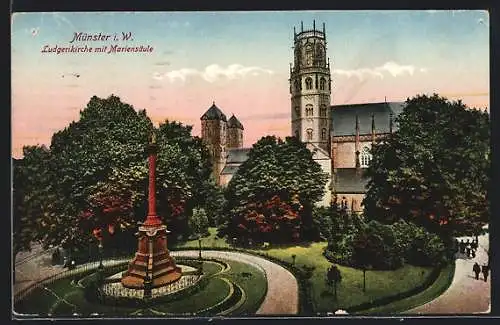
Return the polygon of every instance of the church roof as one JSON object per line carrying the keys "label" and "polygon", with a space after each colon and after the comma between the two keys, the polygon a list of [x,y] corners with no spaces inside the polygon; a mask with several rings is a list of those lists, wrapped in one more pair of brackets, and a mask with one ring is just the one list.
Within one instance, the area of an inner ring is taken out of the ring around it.
{"label": "church roof", "polygon": [[329,153],[320,147],[315,144],[311,143],[306,143],[306,147],[313,153],[313,159],[315,160],[319,160],[330,159]]}
{"label": "church roof", "polygon": [[226,116],[215,104],[215,102],[213,102],[213,105],[202,115],[200,119],[203,120],[218,120],[227,121]]}
{"label": "church roof", "polygon": [[227,149],[227,158],[226,163],[229,164],[241,164],[247,160],[248,158],[248,153],[250,152],[251,148],[235,148],[231,149]]}
{"label": "church roof", "polygon": [[244,130],[244,128],[240,121],[239,121],[233,114],[229,120],[228,119],[227,127],[230,128],[238,128],[242,130]]}
{"label": "church roof", "polygon": [[363,168],[360,174],[356,173],[356,168],[340,168],[336,170],[334,178],[334,191],[337,193],[365,193],[366,189],[369,179],[363,176]]}
{"label": "church roof", "polygon": [[393,127],[393,131],[397,130],[397,124],[394,122],[396,117],[402,112],[405,104],[404,102],[383,102],[381,103],[372,103],[341,105],[335,105],[331,106],[332,110],[332,116],[333,136],[356,135],[356,115],[358,116],[359,124],[360,134],[371,134],[372,124],[372,115],[374,116],[375,126],[375,133],[390,133],[390,116],[392,112]]}

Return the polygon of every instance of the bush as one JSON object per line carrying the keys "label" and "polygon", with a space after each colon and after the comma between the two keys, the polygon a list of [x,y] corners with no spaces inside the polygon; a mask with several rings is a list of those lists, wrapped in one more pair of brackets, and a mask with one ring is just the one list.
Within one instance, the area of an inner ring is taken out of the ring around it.
{"label": "bush", "polygon": [[433,233],[428,232],[425,228],[416,225],[411,222],[407,222],[402,220],[393,224],[392,226],[403,250],[403,255],[407,263],[420,266],[437,266],[441,265],[448,260],[448,250],[445,244],[439,236]]}
{"label": "bush", "polygon": [[354,266],[364,268],[369,266],[374,269],[384,270],[389,269],[395,269],[401,267],[403,263],[402,254],[402,250],[391,226],[385,225],[375,221],[370,221],[356,235],[354,241],[353,264]]}
{"label": "bush", "polygon": [[446,245],[437,234],[430,233],[420,226],[401,220],[391,225],[386,225],[373,220],[366,222],[357,216],[348,216],[342,213],[332,220],[334,224],[330,232],[329,243],[323,255],[331,262],[354,267],[365,267],[370,266],[375,269],[395,269],[406,263],[421,266],[440,266],[448,260],[449,250]]}

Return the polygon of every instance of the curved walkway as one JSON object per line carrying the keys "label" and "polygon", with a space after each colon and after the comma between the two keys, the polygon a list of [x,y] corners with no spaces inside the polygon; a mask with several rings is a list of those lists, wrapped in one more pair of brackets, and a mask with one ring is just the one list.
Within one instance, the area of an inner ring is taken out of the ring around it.
{"label": "curved walkway", "polygon": [[[486,283],[481,273],[478,281],[475,278],[472,269],[475,262],[481,265],[486,265],[488,260],[487,251],[489,248],[489,234],[479,236],[479,246],[476,252],[476,258],[468,258],[458,255],[455,264],[455,272],[454,277],[450,286],[443,294],[430,302],[405,312],[409,314],[460,314],[489,313],[491,305],[491,287],[490,276]],[[468,238],[471,239],[471,237],[456,238],[459,240]]]}
{"label": "curved walkway", "polygon": [[[281,266],[258,256],[251,255],[238,252],[222,251],[211,251],[202,251],[202,257],[228,259],[250,264],[255,266],[260,269],[265,273],[267,280],[267,292],[263,302],[256,313],[258,315],[293,315],[298,313],[299,309],[298,284],[294,276],[287,270]],[[24,288],[30,285],[41,281],[53,275],[66,271],[67,269],[57,266],[50,265],[51,251],[46,251],[29,258],[22,258],[22,262],[17,259],[16,268],[16,282],[13,289],[15,294]],[[175,257],[179,256],[198,257],[199,250],[190,250],[188,251],[170,251],[171,255]],[[113,264],[115,260],[105,260],[102,264]],[[78,265],[76,269],[84,266]]]}
{"label": "curved walkway", "polygon": [[[209,251],[202,251],[202,257],[217,258],[233,260],[254,265],[261,269],[265,272],[267,280],[267,293],[265,299],[256,313],[258,315],[293,315],[298,313],[299,309],[298,286],[296,279],[290,272],[283,267],[277,264],[260,257],[239,252],[221,251]],[[200,252],[196,250],[191,250],[187,251],[171,251],[171,255],[175,257],[180,256],[197,257]]]}

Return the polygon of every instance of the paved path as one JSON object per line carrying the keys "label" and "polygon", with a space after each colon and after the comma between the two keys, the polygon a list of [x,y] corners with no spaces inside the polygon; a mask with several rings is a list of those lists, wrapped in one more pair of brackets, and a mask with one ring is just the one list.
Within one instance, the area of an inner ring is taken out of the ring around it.
{"label": "paved path", "polygon": [[[289,271],[279,265],[257,256],[237,252],[221,251],[202,251],[202,257],[218,258],[239,261],[253,265],[261,270],[265,273],[267,280],[267,294],[262,304],[256,313],[259,315],[293,315],[298,313],[299,309],[298,286],[296,279]],[[49,277],[67,270],[67,269],[60,266],[51,266],[51,258],[52,250],[44,251],[38,247],[28,256],[19,255],[16,259],[16,282],[14,286],[14,294],[26,287]],[[181,256],[198,257],[199,252],[196,250],[188,251],[171,251],[172,256]],[[103,264],[113,263],[115,261],[107,260]],[[77,269],[84,266],[78,264]]]}
{"label": "paved path", "polygon": [[[221,251],[202,251],[202,257],[218,258],[239,261],[253,265],[263,270],[266,275],[267,281],[267,294],[262,304],[256,313],[258,315],[293,315],[298,313],[299,309],[298,286],[296,279],[288,270],[277,264],[260,257],[252,255],[237,252]],[[196,250],[188,251],[175,251],[171,252],[172,257],[181,256],[197,257],[199,252]]]}
{"label": "paved path", "polygon": [[[51,261],[54,248],[46,250],[35,244],[33,247],[31,252],[24,253],[20,253],[16,256],[15,269],[16,281],[13,286],[13,293],[14,295],[25,288],[42,281],[52,276],[69,270],[67,268],[63,268],[62,265],[52,265]],[[122,259],[108,259],[102,262],[104,266],[113,265],[122,261]],[[91,264],[98,265],[98,261],[85,264],[77,265],[75,269],[77,270]]]}
{"label": "paved path", "polygon": [[[450,286],[443,294],[430,302],[406,312],[413,314],[460,314],[489,313],[491,305],[491,287],[490,278],[485,282],[481,273],[478,281],[475,278],[472,269],[475,262],[481,265],[486,265],[488,260],[487,251],[489,248],[489,234],[479,236],[479,246],[476,252],[476,257],[467,259],[461,255],[457,257],[455,264],[455,272],[454,277]],[[457,240],[465,239],[473,237],[461,237]]]}
{"label": "paved path", "polygon": [[55,266],[51,265],[51,256],[54,249],[45,250],[39,245],[35,244],[30,252],[22,252],[17,254],[15,263],[16,281],[13,287],[14,294],[25,288],[33,284],[49,277],[55,274],[65,271],[61,266]]}

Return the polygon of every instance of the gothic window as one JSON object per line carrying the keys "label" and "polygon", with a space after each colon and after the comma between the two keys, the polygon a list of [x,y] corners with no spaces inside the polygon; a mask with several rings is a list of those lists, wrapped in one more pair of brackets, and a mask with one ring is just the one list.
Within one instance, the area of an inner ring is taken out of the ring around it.
{"label": "gothic window", "polygon": [[323,57],[323,48],[321,44],[318,44],[316,50],[316,55],[319,60],[321,60]]}
{"label": "gothic window", "polygon": [[325,90],[326,81],[325,78],[322,77],[320,80],[320,90]]}
{"label": "gothic window", "polygon": [[327,136],[327,132],[326,128],[324,128],[322,129],[321,138],[322,140],[326,140]]}
{"label": "gothic window", "polygon": [[299,131],[297,130],[295,130],[295,136],[298,140],[299,138]]}
{"label": "gothic window", "polygon": [[308,44],[305,49],[305,58],[306,64],[307,66],[311,66],[313,62],[313,49],[311,45],[312,44]]}
{"label": "gothic window", "polygon": [[369,150],[368,147],[364,147],[361,152],[360,157],[360,166],[363,168],[367,168],[372,158],[372,155],[371,155]]}
{"label": "gothic window", "polygon": [[313,82],[312,78],[308,77],[307,77],[305,81],[306,85],[306,89],[308,90],[312,89],[312,86]]}
{"label": "gothic window", "polygon": [[313,108],[312,104],[307,104],[306,107],[306,116],[313,116],[314,112],[313,113]]}
{"label": "gothic window", "polygon": [[313,138],[313,130],[311,129],[307,129],[307,140],[311,141]]}
{"label": "gothic window", "polygon": [[300,91],[300,84],[298,80],[295,80],[294,84],[295,88],[295,91],[298,91],[296,92]]}
{"label": "gothic window", "polygon": [[327,117],[327,110],[325,105],[322,105],[320,108],[320,116],[323,117]]}

